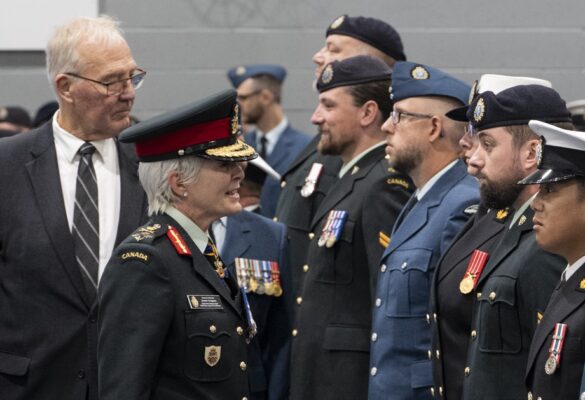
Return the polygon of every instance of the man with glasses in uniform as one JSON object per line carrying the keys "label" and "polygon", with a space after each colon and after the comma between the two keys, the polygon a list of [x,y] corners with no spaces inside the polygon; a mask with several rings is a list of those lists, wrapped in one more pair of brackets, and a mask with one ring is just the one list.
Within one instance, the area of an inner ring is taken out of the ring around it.
{"label": "man with glasses in uniform", "polygon": [[51,122],[26,134],[4,139],[0,145],[0,218],[2,222],[0,229],[0,390],[2,400],[81,400],[97,398],[97,378],[96,355],[97,327],[96,292],[100,277],[114,247],[146,219],[146,198],[137,178],[137,163],[132,146],[119,144],[116,136],[130,124],[130,114],[135,97],[146,73],[137,66],[117,22],[106,16],[97,18],[77,18],[57,28],[49,41],[47,49],[47,69],[49,78],[59,103],[59,108]]}

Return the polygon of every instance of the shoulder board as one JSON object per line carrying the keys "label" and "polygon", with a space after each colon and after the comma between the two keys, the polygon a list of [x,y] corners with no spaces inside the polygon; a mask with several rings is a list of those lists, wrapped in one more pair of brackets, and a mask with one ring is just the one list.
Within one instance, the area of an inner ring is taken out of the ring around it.
{"label": "shoulder board", "polygon": [[164,227],[157,223],[158,224],[146,225],[142,226],[138,228],[131,234],[129,238],[129,242],[144,243],[152,243],[155,238],[163,235],[167,231]]}
{"label": "shoulder board", "polygon": [[166,233],[168,238],[176,250],[179,255],[191,256],[191,252],[183,238],[177,230],[177,229],[169,225]]}

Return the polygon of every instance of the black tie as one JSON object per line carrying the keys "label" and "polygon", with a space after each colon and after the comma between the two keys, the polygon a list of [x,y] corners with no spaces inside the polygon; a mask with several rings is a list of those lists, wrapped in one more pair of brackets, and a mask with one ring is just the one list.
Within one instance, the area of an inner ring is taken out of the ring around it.
{"label": "black tie", "polygon": [[267,157],[267,145],[268,141],[266,137],[265,136],[261,136],[260,141],[260,146],[259,155],[264,159],[268,158]]}
{"label": "black tie", "polygon": [[77,260],[87,291],[91,296],[95,296],[98,279],[99,257],[99,227],[98,194],[97,181],[92,161],[92,155],[96,149],[91,143],[85,142],[79,149],[80,158],[77,177],[75,198],[75,202],[72,232]]}

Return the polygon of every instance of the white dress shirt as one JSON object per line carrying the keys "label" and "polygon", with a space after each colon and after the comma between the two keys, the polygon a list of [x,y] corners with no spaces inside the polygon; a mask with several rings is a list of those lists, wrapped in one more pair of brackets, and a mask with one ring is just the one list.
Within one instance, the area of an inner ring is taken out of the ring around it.
{"label": "white dress shirt", "polygon": [[[118,157],[116,143],[112,138],[90,142],[97,148],[92,157],[93,166],[96,173],[98,189],[99,235],[100,248],[99,255],[98,281],[101,276],[114,248],[118,228],[120,209],[121,187]],[[62,193],[69,229],[72,229],[74,213],[75,196],[78,168],[80,158],[78,151],[84,141],[61,128],[57,122],[58,112],[54,116],[52,122],[57,160]]]}

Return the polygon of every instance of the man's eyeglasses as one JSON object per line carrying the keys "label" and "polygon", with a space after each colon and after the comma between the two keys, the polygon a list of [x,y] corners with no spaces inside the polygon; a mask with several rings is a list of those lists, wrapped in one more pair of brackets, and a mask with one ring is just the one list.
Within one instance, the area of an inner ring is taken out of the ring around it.
{"label": "man's eyeglasses", "polygon": [[135,90],[139,88],[142,84],[147,71],[140,69],[136,69],[130,77],[110,82],[103,82],[89,78],[73,73],[64,73],[67,75],[77,78],[89,81],[100,85],[106,88],[106,92],[107,96],[113,96],[118,95],[125,91],[128,81]]}
{"label": "man's eyeglasses", "polygon": [[434,115],[415,113],[401,111],[397,111],[393,110],[390,114],[390,121],[395,125],[397,125],[401,120],[402,116],[406,116],[407,117],[423,119],[432,118],[433,116]]}
{"label": "man's eyeglasses", "polygon": [[237,100],[241,102],[246,100],[252,97],[261,93],[263,89],[259,89],[247,94],[238,94],[237,96]]}

